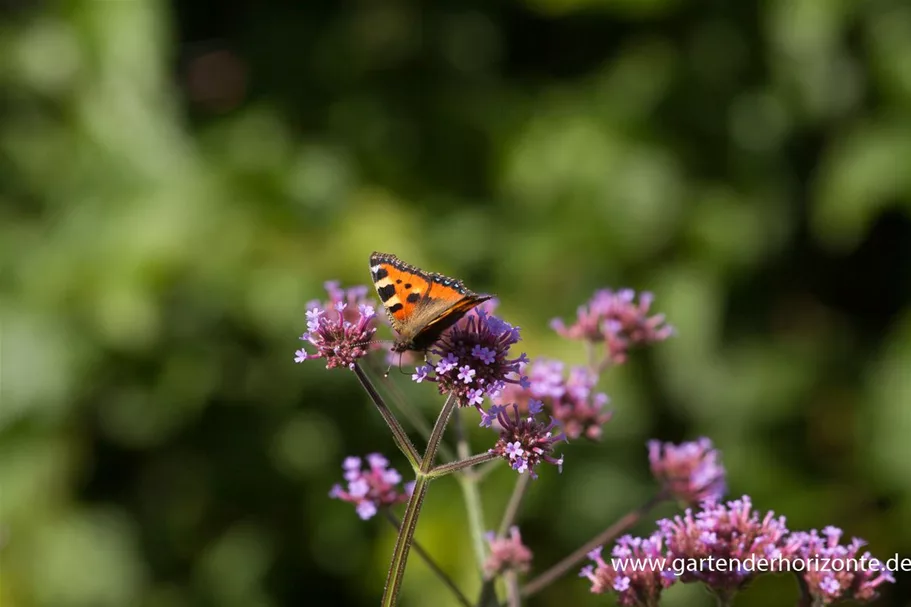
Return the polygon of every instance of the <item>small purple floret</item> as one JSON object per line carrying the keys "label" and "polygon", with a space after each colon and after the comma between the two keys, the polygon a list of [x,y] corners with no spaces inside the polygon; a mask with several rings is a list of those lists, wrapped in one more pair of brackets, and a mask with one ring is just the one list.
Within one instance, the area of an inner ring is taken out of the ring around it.
{"label": "small purple floret", "polygon": [[634,347],[665,340],[673,334],[673,328],[665,323],[663,314],[648,316],[653,299],[652,294],[646,292],[641,294],[637,304],[635,291],[628,289],[622,289],[618,291],[603,289],[597,291],[586,304],[578,308],[576,322],[567,327],[561,319],[552,319],[551,326],[558,334],[569,339],[576,339],[605,344],[606,350],[606,360],[615,364],[623,364],[626,360],[628,351]]}
{"label": "small purple floret", "polygon": [[678,445],[654,440],[647,442],[651,472],[667,494],[686,504],[696,505],[708,499],[720,499],[726,490],[725,469],[719,462],[720,454],[713,446],[711,440],[703,437],[696,441],[682,443]]}
{"label": "small purple floret", "polygon": [[594,440],[601,438],[603,426],[612,418],[612,412],[606,408],[609,401],[608,395],[594,390],[598,376],[586,367],[571,367],[567,375],[563,374],[565,366],[561,361],[546,359],[538,359],[528,368],[528,380],[526,386],[512,384],[495,397],[495,401],[500,403],[513,402],[517,403],[521,410],[526,410],[530,400],[538,400],[543,402],[545,408],[561,423],[568,438],[575,439],[582,436]]}
{"label": "small purple floret", "polygon": [[522,541],[518,527],[512,526],[507,537],[499,538],[492,532],[488,532],[485,536],[490,548],[490,554],[484,564],[484,571],[488,578],[503,574],[507,571],[514,571],[520,573],[526,573],[530,568],[533,555],[531,551]]}
{"label": "small purple floret", "polygon": [[[769,559],[771,554],[776,556],[769,566],[784,570],[784,563],[797,558],[799,543],[791,539],[783,516],[776,517],[771,511],[763,515],[753,510],[750,498],[744,495],[740,500],[733,500],[723,504],[716,499],[706,500],[698,511],[688,508],[683,515],[658,521],[658,526],[664,536],[670,559],[682,559],[689,562],[706,562],[699,559],[723,560],[728,563],[754,561],[758,559]],[[719,568],[699,567],[686,570],[680,578],[683,583],[702,582],[717,592],[729,594],[743,587],[761,572],[735,568]]]}
{"label": "small purple floret", "polygon": [[353,368],[355,361],[367,354],[371,347],[371,342],[376,330],[376,317],[375,307],[366,302],[367,287],[359,286],[345,290],[340,288],[338,282],[331,281],[324,284],[330,299],[323,303],[316,301],[308,303],[306,315],[307,331],[299,338],[316,348],[316,352],[311,354],[304,347],[295,352],[294,361],[298,363],[313,359],[325,358],[327,368],[343,367]]}
{"label": "small purple floret", "polygon": [[[792,534],[792,540],[798,543],[798,553],[809,565],[800,575],[806,583],[810,594],[815,600],[815,604],[827,605],[839,601],[852,599],[859,602],[869,602],[877,599],[879,586],[886,583],[894,583],[895,579],[892,573],[886,569],[881,560],[879,568],[872,564],[872,555],[868,552],[860,552],[865,543],[862,539],[854,538],[847,544],[840,544],[843,530],[830,526],[823,529],[821,534],[814,529],[809,532],[796,532]],[[819,563],[827,563],[828,567],[821,567]]]}
{"label": "small purple floret", "polygon": [[510,385],[518,385],[525,380],[521,370],[528,360],[524,354],[510,359],[510,348],[520,340],[519,330],[505,322],[492,316],[486,306],[480,306],[465,316],[438,340],[429,351],[430,355],[437,357],[437,362],[425,371],[417,370],[412,377],[416,382],[428,381],[436,383],[441,394],[455,394],[461,407],[474,406],[482,415],[482,425],[489,425],[490,417],[485,415],[482,405],[486,397],[493,397]]}
{"label": "small purple floret", "polygon": [[663,538],[660,532],[655,532],[650,537],[640,538],[626,535],[618,539],[610,558],[604,558],[600,547],[588,553],[588,557],[595,563],[582,568],[579,575],[590,580],[592,593],[600,594],[613,591],[618,597],[617,604],[626,607],[657,605],[662,591],[676,581],[675,575],[667,576],[658,563],[668,555],[663,547]]}
{"label": "small purple floret", "polygon": [[[508,415],[508,409],[504,406],[492,406],[489,412],[491,421],[495,418],[500,428],[500,437],[495,446],[488,451],[507,460],[512,468],[521,474],[528,471],[532,478],[538,478],[535,469],[542,462],[562,467],[564,457],[555,458],[553,454],[555,444],[560,441],[565,441],[565,435],[561,432],[555,435],[554,431],[557,427],[557,423],[552,417],[547,425],[538,421],[532,416],[521,416],[517,405],[512,404],[513,416]],[[489,419],[485,417],[482,421],[482,425]]]}
{"label": "small purple floret", "polygon": [[397,488],[402,479],[401,474],[396,470],[389,467],[389,460],[379,453],[373,453],[366,456],[367,468],[363,469],[362,459],[358,457],[347,457],[343,463],[344,477],[347,482],[347,489],[343,489],[341,485],[335,485],[329,493],[330,497],[354,504],[358,515],[365,520],[375,515],[379,509],[407,501],[413,490],[414,482],[406,483],[401,489]]}

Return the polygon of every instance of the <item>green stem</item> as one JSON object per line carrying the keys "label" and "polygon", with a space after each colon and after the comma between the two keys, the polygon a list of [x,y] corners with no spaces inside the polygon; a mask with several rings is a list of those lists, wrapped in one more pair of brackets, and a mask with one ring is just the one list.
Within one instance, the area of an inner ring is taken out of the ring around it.
{"label": "green stem", "polygon": [[[449,588],[459,603],[465,607],[473,607],[469,600],[460,590],[455,583],[440,567],[423,547],[415,540],[412,544],[415,551],[440,580]],[[389,509],[383,509],[386,520],[390,522],[398,531],[402,528],[399,522]]]}
{"label": "green stem", "polygon": [[599,369],[599,364],[596,358],[596,351],[593,343],[589,340],[585,340],[584,345],[589,368],[592,372],[598,373]]}
{"label": "green stem", "polygon": [[[387,385],[392,397],[392,402],[405,418],[420,434],[425,440],[429,439],[432,429],[429,423],[421,413],[408,403],[401,390],[396,383],[389,381],[384,384]],[[449,460],[455,459],[455,452],[443,441],[439,447],[439,451],[443,456]],[[372,367],[372,370],[379,372],[376,367]]]}
{"label": "green stem", "polygon": [[[472,541],[472,545],[478,570],[483,574],[483,570],[487,557],[487,553],[484,536],[485,532],[484,514],[477,482],[473,470],[468,469],[458,476],[464,499],[468,521],[469,533]],[[492,583],[488,589],[486,581],[482,590],[478,605],[483,606],[497,603]]]}
{"label": "green stem", "polygon": [[521,603],[520,591],[519,586],[517,573],[515,571],[512,570],[505,572],[504,577],[507,593],[507,607],[520,607]]}
{"label": "green stem", "polygon": [[516,482],[498,531],[498,537],[502,538],[505,537],[515,520],[530,479],[530,474],[519,474]]}
{"label": "green stem", "polygon": [[387,578],[381,603],[383,607],[395,607],[403,576],[408,556],[421,507],[428,487],[429,478],[418,472],[412,494],[407,504],[397,538]]}
{"label": "green stem", "polygon": [[464,470],[473,466],[493,460],[498,458],[499,456],[489,453],[482,453],[470,457],[434,467],[428,474],[429,477],[436,478],[450,474],[457,471]]}
{"label": "green stem", "polygon": [[442,440],[448,422],[457,404],[457,400],[453,393],[449,393],[431,432],[428,442],[426,450],[420,464],[420,471],[424,474],[429,473],[432,468],[435,457]]}
{"label": "green stem", "polygon": [[803,577],[798,572],[794,572],[800,591],[800,596],[797,603],[797,607],[813,607],[813,599],[808,585]]}
{"label": "green stem", "polygon": [[522,588],[522,596],[527,597],[532,596],[565,574],[571,569],[585,559],[589,552],[615,538],[637,522],[657,505],[666,499],[666,495],[662,491],[643,505],[627,514],[603,531],[597,536],[535,578]]}
{"label": "green stem", "polygon": [[[478,569],[483,572],[483,566],[487,558],[484,537],[486,531],[483,508],[478,489],[477,475],[473,469],[467,467],[458,478],[466,508],[469,529]],[[470,448],[465,434],[462,417],[457,410],[456,414],[457,452],[461,460],[469,459]]]}
{"label": "green stem", "polygon": [[353,368],[356,376],[372,400],[392,432],[395,441],[398,447],[405,455],[414,470],[418,469],[423,464],[422,460],[407,434],[395,416],[387,406],[370,380],[359,364],[355,362]]}
{"label": "green stem", "polygon": [[500,463],[496,461],[492,461],[488,463],[481,466],[476,470],[473,471],[476,481],[480,483],[491,473],[495,470],[499,468]]}
{"label": "green stem", "polygon": [[449,394],[442,408],[429,438],[426,450],[417,470],[414,489],[405,510],[393,553],[381,603],[382,607],[392,607],[396,605],[417,523],[430,480],[432,480],[428,475],[447,424],[457,401],[453,394]]}
{"label": "green stem", "polygon": [[477,607],[501,607],[495,591],[495,578],[490,578],[484,580],[479,596]]}

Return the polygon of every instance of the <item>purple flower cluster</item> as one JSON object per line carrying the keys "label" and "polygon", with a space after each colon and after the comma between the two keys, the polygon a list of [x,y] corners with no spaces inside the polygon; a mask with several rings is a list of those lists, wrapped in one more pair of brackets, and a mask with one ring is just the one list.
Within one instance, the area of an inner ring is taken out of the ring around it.
{"label": "purple flower cluster", "polygon": [[389,461],[379,453],[373,453],[366,456],[368,467],[363,470],[361,457],[347,457],[343,462],[344,478],[347,482],[347,489],[343,489],[340,484],[335,484],[328,496],[354,504],[361,519],[367,520],[376,514],[380,508],[390,506],[407,501],[413,490],[414,482],[405,483],[401,489],[398,486],[402,479],[401,475],[394,469],[389,467]]}
{"label": "purple flower cluster", "polygon": [[482,405],[486,397],[493,397],[510,384],[527,385],[527,379],[521,372],[528,359],[524,353],[514,358],[509,357],[509,349],[520,340],[519,328],[492,316],[484,308],[476,308],[445,333],[429,351],[439,359],[435,364],[427,364],[417,368],[411,379],[418,383],[428,381],[437,383],[440,394],[455,394],[461,407],[474,406],[483,414]]}
{"label": "purple flower cluster", "polygon": [[676,578],[673,572],[663,570],[657,562],[666,557],[663,547],[663,536],[658,532],[654,532],[650,537],[640,538],[627,535],[619,538],[611,553],[612,558],[607,560],[601,556],[603,546],[597,548],[588,554],[594,565],[589,565],[580,570],[580,577],[587,577],[592,582],[591,591],[597,594],[613,591],[618,594],[618,604],[625,607],[639,606],[652,607],[657,606],[661,591],[674,583]]}
{"label": "purple flower cluster", "polygon": [[551,327],[561,336],[571,339],[586,340],[590,342],[603,342],[606,347],[608,360],[616,364],[621,364],[626,361],[627,353],[632,347],[665,340],[673,334],[673,328],[665,323],[663,314],[648,316],[653,299],[652,293],[640,293],[637,303],[635,290],[627,289],[616,291],[603,289],[597,291],[588,303],[578,308],[576,322],[568,327],[558,318],[551,320]]}
{"label": "purple flower cluster", "polygon": [[561,423],[568,438],[575,439],[583,435],[590,439],[599,439],[602,433],[602,426],[612,418],[612,412],[605,409],[609,399],[605,393],[593,391],[597,380],[597,375],[584,366],[573,367],[569,370],[568,377],[564,376],[564,365],[561,361],[546,359],[537,359],[528,368],[528,388],[510,384],[495,400],[499,404],[514,402],[519,405],[520,411],[526,411],[529,399],[540,400],[557,421]]}
{"label": "purple flower cluster", "polygon": [[649,460],[652,474],[661,484],[664,492],[685,504],[696,505],[708,499],[720,499],[726,491],[725,470],[719,462],[719,452],[713,448],[711,440],[706,437],[693,442],[685,442],[678,445],[653,440],[648,442]]}
{"label": "purple flower cluster", "polygon": [[[874,600],[878,596],[877,587],[886,582],[894,583],[895,579],[890,572],[880,565],[875,567],[871,562],[872,557],[869,552],[859,553],[865,542],[855,537],[848,545],[839,544],[843,531],[830,525],[822,530],[821,536],[815,529],[808,532],[797,532],[792,535],[799,543],[799,555],[807,564],[801,575],[806,583],[811,596],[815,599],[814,605],[828,605],[838,600],[852,599],[861,602]],[[820,567],[818,563],[825,563],[826,567]]]}
{"label": "purple flower cluster", "polygon": [[310,355],[304,347],[295,352],[295,362],[300,363],[306,360],[324,358],[327,368],[343,367],[352,368],[356,360],[366,355],[370,349],[370,343],[376,331],[375,321],[376,317],[375,307],[366,300],[367,288],[363,286],[353,287],[347,290],[341,289],[337,281],[331,281],[324,284],[330,298],[325,304],[315,300],[307,303],[307,331],[299,338],[303,341],[308,342],[316,348],[316,352]]}
{"label": "purple flower cluster", "polygon": [[753,510],[750,497],[744,497],[723,504],[716,500],[708,500],[703,503],[701,511],[694,513],[692,509],[687,509],[684,515],[658,521],[658,527],[664,535],[669,559],[680,559],[692,565],[679,578],[684,582],[701,581],[717,592],[729,593],[742,587],[759,573],[753,568],[703,567],[704,559],[722,560],[728,563],[743,563],[749,560],[766,559],[776,563],[792,560],[797,557],[799,542],[790,537],[783,516],[776,517],[771,511],[762,516]]}
{"label": "purple flower cluster", "polygon": [[[688,508],[684,514],[658,521],[658,530],[646,539],[624,537],[619,539],[612,552],[612,559],[602,559],[600,547],[588,555],[596,563],[582,569],[580,576],[590,578],[593,593],[612,591],[618,593],[620,605],[656,605],[660,591],[678,580],[683,583],[702,582],[718,596],[729,598],[763,572],[796,571],[804,580],[815,605],[827,605],[846,598],[867,603],[877,597],[878,587],[895,579],[879,562],[874,562],[869,552],[858,556],[864,541],[855,538],[849,545],[839,545],[842,530],[829,526],[821,532],[789,532],[782,516],[754,511],[749,496],[723,504],[715,499],[706,500],[698,512]],[[866,568],[857,564],[868,563]]]}
{"label": "purple flower cluster", "polygon": [[482,425],[489,426],[495,419],[501,429],[498,441],[489,452],[507,460],[512,468],[521,474],[528,471],[532,478],[538,478],[535,469],[542,461],[556,466],[562,470],[563,456],[556,458],[552,456],[556,442],[567,439],[562,432],[555,435],[554,431],[557,427],[557,423],[552,417],[548,425],[533,418],[543,410],[543,405],[538,401],[530,401],[528,415],[520,414],[518,405],[512,404],[513,416],[508,415],[507,406],[492,405],[482,420]]}
{"label": "purple flower cluster", "polygon": [[[755,577],[767,571],[794,570],[815,606],[846,600],[874,601],[881,585],[895,582],[893,575],[863,549],[862,539],[840,544],[844,532],[832,526],[807,532],[789,532],[784,517],[754,510],[749,496],[722,503],[727,478],[719,454],[708,438],[677,444],[648,441],[650,471],[662,487],[661,498],[672,497],[688,506],[682,514],[657,522],[657,530],[645,539],[626,535],[618,539],[609,558],[602,557],[602,546],[587,554],[592,561],[579,575],[590,580],[592,593],[615,592],[620,606],[656,607],[662,591],[675,583],[703,583],[726,604]],[[481,426],[492,427],[500,434],[489,454],[506,460],[514,471],[534,477],[541,462],[562,468],[563,457],[553,454],[557,443],[582,436],[597,440],[611,417],[606,394],[595,391],[599,372],[609,364],[623,364],[631,348],[667,339],[674,332],[660,314],[649,316],[652,294],[627,290],[599,290],[579,311],[571,327],[556,319],[550,324],[561,336],[604,345],[604,358],[588,367],[568,368],[560,361],[541,359],[529,366],[525,353],[511,357],[510,350],[520,339],[519,329],[492,315],[493,300],[473,309],[439,337],[427,352],[427,364],[415,368],[414,382],[434,382],[441,394],[455,396],[460,407],[475,406],[481,414]],[[295,362],[323,358],[327,367],[355,368],[356,361],[375,348],[377,315],[364,286],[342,289],[337,282],[326,282],[328,301],[307,303],[307,331],[299,338],[317,350],[313,354],[302,348],[295,352]],[[369,519],[382,509],[408,501],[414,490],[380,453],[373,453],[364,457],[347,457],[343,464],[345,484],[334,485],[329,496],[353,504],[360,519]],[[488,580],[509,571],[528,572],[533,555],[514,525],[505,538],[488,533],[490,555],[482,567]],[[396,421],[391,421],[392,430],[405,434]],[[487,411],[482,407],[485,399],[494,401]],[[535,419],[547,410],[549,421]],[[761,560],[766,566],[746,566]],[[386,412],[379,396],[376,405]]]}
{"label": "purple flower cluster", "polygon": [[490,554],[484,564],[484,571],[488,578],[492,578],[509,570],[515,571],[519,573],[526,573],[530,569],[533,553],[527,546],[523,544],[519,530],[517,526],[511,526],[507,537],[499,538],[491,531],[486,536],[490,549]]}

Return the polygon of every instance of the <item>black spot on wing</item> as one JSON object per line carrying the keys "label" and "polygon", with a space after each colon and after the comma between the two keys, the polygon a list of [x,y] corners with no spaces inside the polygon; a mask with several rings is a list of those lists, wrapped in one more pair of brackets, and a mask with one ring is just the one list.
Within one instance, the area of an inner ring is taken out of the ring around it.
{"label": "black spot on wing", "polygon": [[410,293],[406,298],[408,302],[413,304],[418,302],[422,296],[418,293]]}
{"label": "black spot on wing", "polygon": [[388,311],[393,314],[398,312],[404,308],[403,304],[399,302],[388,308]]}
{"label": "black spot on wing", "polygon": [[385,286],[378,288],[378,293],[383,302],[387,301],[389,299],[395,295],[395,286],[390,284]]}
{"label": "black spot on wing", "polygon": [[412,288],[412,284],[410,283],[406,283],[404,286],[405,289],[410,289]]}
{"label": "black spot on wing", "polygon": [[388,272],[384,267],[380,267],[373,273],[373,277],[374,281],[380,281],[388,276]]}

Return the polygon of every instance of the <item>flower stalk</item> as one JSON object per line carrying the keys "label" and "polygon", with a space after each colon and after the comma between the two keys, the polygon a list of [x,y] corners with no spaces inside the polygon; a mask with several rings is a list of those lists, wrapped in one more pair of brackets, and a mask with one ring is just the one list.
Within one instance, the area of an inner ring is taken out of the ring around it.
{"label": "flower stalk", "polygon": [[407,458],[413,469],[418,469],[422,464],[422,460],[416,449],[398,420],[386,404],[363,369],[358,363],[354,362],[352,368],[356,376],[392,432],[394,441],[398,447]]}
{"label": "flower stalk", "polygon": [[521,603],[520,587],[518,580],[518,574],[514,571],[507,571],[504,576],[507,594],[507,607],[520,607]]}
{"label": "flower stalk", "polygon": [[406,507],[395,545],[381,603],[382,607],[392,607],[396,604],[418,520],[431,477],[429,473],[451,414],[457,403],[456,398],[451,393],[446,399],[431,433],[424,455],[415,467],[416,476],[414,488]]}
{"label": "flower stalk", "polygon": [[[440,567],[424,548],[415,540],[412,545],[414,550],[431,570],[452,593],[458,602],[465,607],[474,607],[471,603],[454,582]],[[395,527],[397,531],[401,531],[401,524],[388,509],[384,510],[385,518]]]}
{"label": "flower stalk", "polygon": [[[485,524],[485,518],[478,488],[481,476],[473,468],[467,468],[458,477],[465,504],[471,540],[477,566],[480,572],[487,555],[484,540]],[[457,453],[463,461],[469,458],[470,448],[465,431],[463,417],[457,409],[455,413],[456,419]],[[488,465],[492,467],[496,463],[491,461]]]}
{"label": "flower stalk", "polygon": [[809,586],[803,576],[794,571],[794,575],[798,583],[800,594],[797,603],[797,607],[813,607],[813,598],[810,592]]}
{"label": "flower stalk", "polygon": [[392,557],[381,602],[382,607],[392,607],[396,605],[408,557],[421,508],[425,497],[430,479],[423,474],[418,473],[410,500],[407,504],[397,538]]}
{"label": "flower stalk", "polygon": [[498,537],[505,537],[516,518],[530,480],[530,475],[520,475],[515,484],[497,534]]}
{"label": "flower stalk", "polygon": [[656,495],[641,506],[625,515],[582,546],[535,578],[523,587],[522,596],[526,598],[534,595],[567,573],[585,559],[592,550],[614,539],[638,522],[642,518],[668,497],[662,492]]}
{"label": "flower stalk", "polygon": [[427,475],[432,478],[436,478],[460,471],[468,472],[471,467],[497,459],[498,455],[487,452],[472,456],[465,459],[452,462],[434,467]]}
{"label": "flower stalk", "polygon": [[[392,406],[403,416],[405,422],[411,425],[424,440],[428,440],[432,431],[431,425],[419,411],[406,400],[404,395],[395,382],[387,382],[385,385],[388,389]],[[439,444],[439,453],[448,460],[455,460],[456,456],[454,451],[444,440]],[[376,373],[383,373],[374,365],[369,368]]]}

